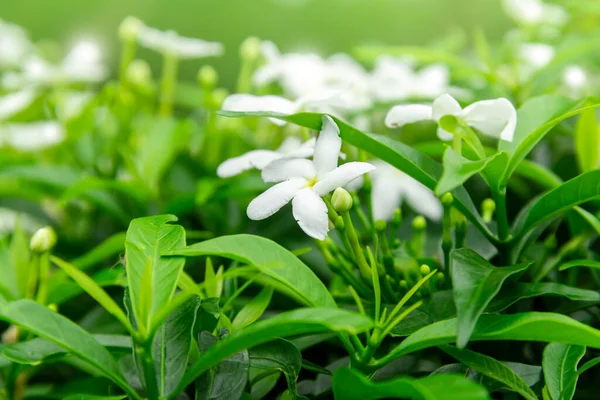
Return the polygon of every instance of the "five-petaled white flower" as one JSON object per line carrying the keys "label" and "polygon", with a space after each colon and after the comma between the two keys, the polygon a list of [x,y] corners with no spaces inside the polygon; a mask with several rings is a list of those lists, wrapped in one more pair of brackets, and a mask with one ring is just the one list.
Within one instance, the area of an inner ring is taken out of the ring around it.
{"label": "five-petaled white flower", "polygon": [[232,177],[250,169],[254,169],[262,170],[266,165],[275,160],[289,158],[305,158],[313,155],[315,143],[315,139],[310,139],[302,144],[298,138],[290,137],[285,139],[279,148],[275,150],[254,150],[237,157],[229,159],[220,164],[217,170],[217,175],[222,178]]}
{"label": "five-petaled white flower", "polygon": [[172,30],[164,31],[149,27],[140,22],[137,33],[137,38],[140,45],[161,53],[167,53],[182,59],[194,59],[222,55],[224,51],[224,46],[220,43],[207,41],[200,39],[181,36]]}
{"label": "five-petaled white flower", "polygon": [[[486,135],[491,137],[509,141],[513,140],[517,119],[517,113],[511,102],[504,98],[476,102],[463,109],[452,96],[445,94],[436,99],[431,106],[422,104],[399,105],[392,108],[388,113],[385,120],[387,126],[393,128],[420,121],[433,120],[439,123],[440,119],[447,115],[454,115],[468,125]],[[450,140],[454,135],[438,127],[438,137],[443,140]]]}
{"label": "five-petaled white flower", "polygon": [[374,219],[387,221],[391,220],[395,209],[399,207],[403,201],[406,201],[413,210],[434,221],[439,221],[442,215],[443,210],[439,199],[435,196],[431,190],[403,172],[382,161],[376,160],[371,163],[377,168],[371,173],[372,179],[372,210]]}
{"label": "five-petaled white flower", "polygon": [[292,201],[293,216],[307,235],[320,240],[325,240],[329,228],[328,211],[325,203],[321,197],[340,187],[345,185],[362,175],[375,169],[370,163],[352,162],[337,166],[338,159],[341,147],[341,139],[339,135],[339,129],[330,116],[324,116],[322,128],[315,145],[313,160],[299,159],[282,159],[271,162],[262,170],[262,177],[267,182],[280,182],[257,197],[248,205],[247,214],[250,219],[261,220],[271,216],[289,202]]}
{"label": "five-petaled white flower", "polygon": [[565,9],[557,5],[545,3],[541,0],[503,0],[503,5],[506,12],[509,16],[519,23],[527,26],[545,24],[557,26],[562,26],[568,21],[569,17]]}

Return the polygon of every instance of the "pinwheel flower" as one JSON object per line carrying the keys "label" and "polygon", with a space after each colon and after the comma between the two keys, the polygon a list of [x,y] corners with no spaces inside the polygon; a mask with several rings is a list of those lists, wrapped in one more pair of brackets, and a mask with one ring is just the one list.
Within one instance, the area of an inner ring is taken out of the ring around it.
{"label": "pinwheel flower", "polygon": [[[387,126],[393,128],[420,121],[431,120],[439,123],[440,119],[447,115],[453,115],[460,119],[469,126],[488,136],[508,141],[513,140],[517,119],[517,113],[511,102],[504,98],[476,102],[463,109],[452,96],[445,94],[436,99],[431,106],[422,104],[399,105],[392,108],[388,113],[385,120]],[[438,137],[445,141],[453,139],[452,134],[438,127]]]}
{"label": "pinwheel flower", "polygon": [[411,208],[416,212],[434,221],[438,221],[441,219],[443,210],[439,199],[435,196],[431,190],[403,172],[388,164],[382,161],[376,160],[371,163],[377,168],[370,173],[372,178],[372,210],[374,219],[387,221],[391,220],[395,209],[399,207],[403,201],[406,201]]}
{"label": "pinwheel flower", "polygon": [[293,216],[306,234],[316,239],[325,240],[329,227],[327,206],[321,197],[340,187],[344,186],[360,176],[375,169],[372,164],[360,162],[352,162],[337,166],[338,159],[341,147],[341,139],[339,135],[339,129],[333,120],[328,116],[324,116],[322,129],[315,145],[313,160],[299,159],[279,159],[268,164],[262,171],[262,177],[267,182],[279,182],[253,200],[248,206],[247,214],[250,219],[261,220],[268,218],[288,203],[292,202]]}
{"label": "pinwheel flower", "polygon": [[174,31],[163,31],[146,26],[141,21],[137,33],[137,38],[140,45],[163,54],[170,54],[182,59],[194,59],[221,55],[224,51],[224,46],[220,43],[207,41],[200,39],[181,36]]}
{"label": "pinwheel flower", "polygon": [[370,78],[370,86],[374,98],[380,101],[397,101],[409,99],[433,99],[448,91],[449,85],[449,72],[447,67],[439,64],[428,66],[417,72],[413,68],[410,62],[400,59],[388,56],[381,56],[376,60],[375,67]]}
{"label": "pinwheel flower", "polygon": [[290,137],[285,139],[279,148],[275,150],[254,150],[237,157],[226,160],[217,168],[217,175],[222,178],[226,178],[235,176],[243,172],[255,168],[261,171],[266,165],[275,160],[290,158],[304,158],[312,156],[314,151],[315,140],[311,139],[303,143],[298,139],[294,137]]}

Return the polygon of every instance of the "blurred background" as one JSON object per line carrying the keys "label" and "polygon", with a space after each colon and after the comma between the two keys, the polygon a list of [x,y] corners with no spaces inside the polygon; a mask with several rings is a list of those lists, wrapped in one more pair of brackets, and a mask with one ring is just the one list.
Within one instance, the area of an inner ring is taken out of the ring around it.
{"label": "blurred background", "polygon": [[[429,44],[433,39],[458,37],[463,33],[469,37],[475,28],[481,27],[492,42],[500,38],[513,24],[502,10],[501,0],[217,0],[51,0],[2,0],[0,18],[24,26],[34,41],[44,40],[44,46],[68,46],[80,38],[91,38],[100,45],[114,73],[119,54],[117,30],[124,17],[131,15],[136,16],[149,25],[160,29],[172,29],[183,35],[222,42],[227,47],[224,58],[182,62],[180,73],[183,79],[193,79],[199,66],[208,62],[218,68],[224,86],[232,87],[237,75],[239,63],[238,48],[243,39],[251,35],[274,41],[283,51],[311,50],[325,55],[337,52],[351,52],[356,46],[376,44],[399,45],[414,45]],[[155,77],[160,75],[160,56],[152,51],[142,52],[143,59],[150,60]],[[65,50],[60,47],[59,55]]]}

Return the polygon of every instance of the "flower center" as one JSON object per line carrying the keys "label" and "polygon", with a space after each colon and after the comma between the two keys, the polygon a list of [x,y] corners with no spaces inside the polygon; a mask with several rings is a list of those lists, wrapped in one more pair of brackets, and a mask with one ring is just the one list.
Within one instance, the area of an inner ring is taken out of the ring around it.
{"label": "flower center", "polygon": [[315,177],[308,179],[306,183],[306,187],[311,188],[318,182],[318,179]]}

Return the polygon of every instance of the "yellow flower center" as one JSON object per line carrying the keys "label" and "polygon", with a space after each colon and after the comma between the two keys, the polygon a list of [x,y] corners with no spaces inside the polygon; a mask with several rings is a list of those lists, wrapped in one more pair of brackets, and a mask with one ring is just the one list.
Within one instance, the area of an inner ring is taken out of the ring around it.
{"label": "yellow flower center", "polygon": [[307,180],[306,187],[312,188],[318,181],[319,180],[315,177]]}

